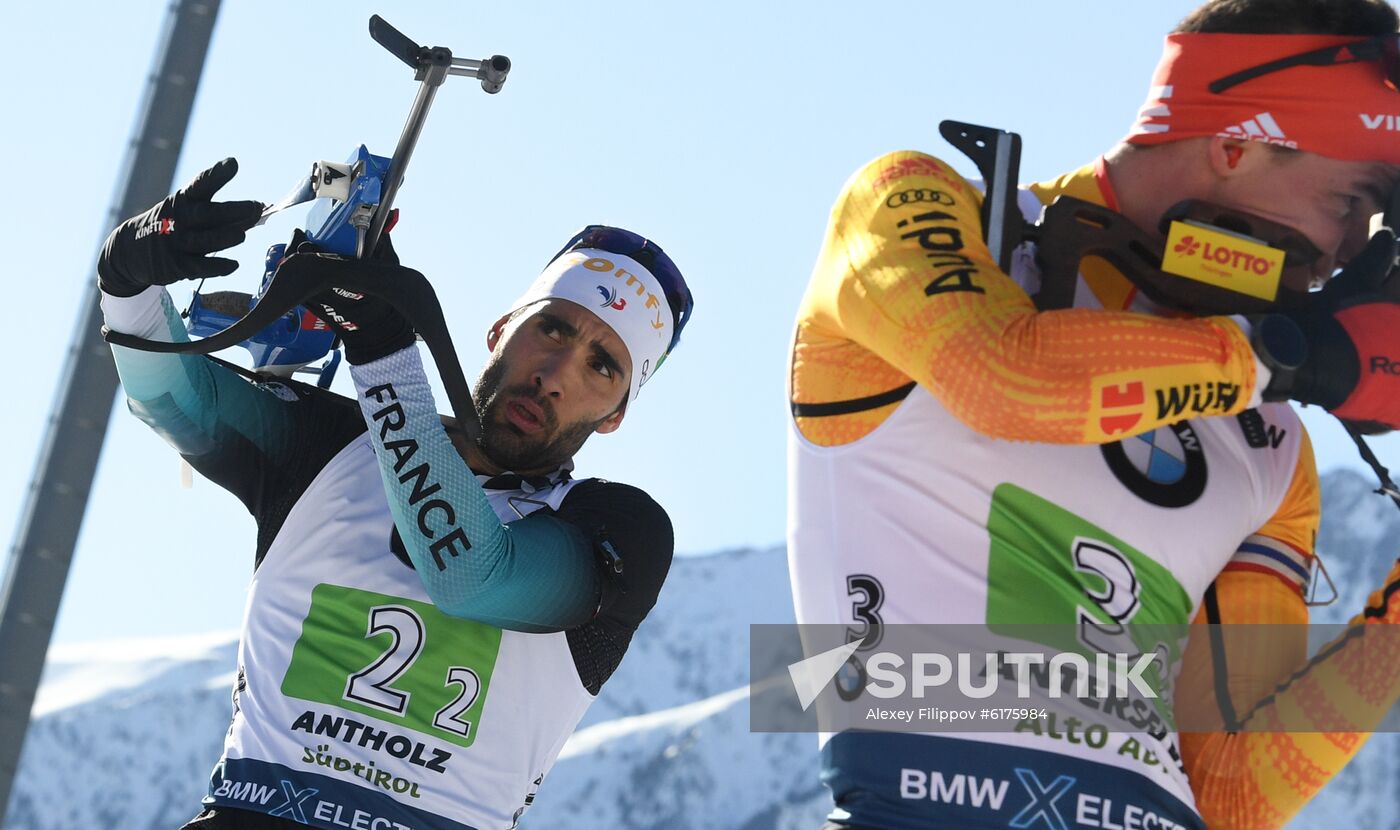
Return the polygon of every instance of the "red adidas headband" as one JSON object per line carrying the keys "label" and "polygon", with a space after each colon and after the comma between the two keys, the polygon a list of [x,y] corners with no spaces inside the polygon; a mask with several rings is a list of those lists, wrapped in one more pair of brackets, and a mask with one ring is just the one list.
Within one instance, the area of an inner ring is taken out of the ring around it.
{"label": "red adidas headband", "polygon": [[[1168,35],[1162,59],[1153,75],[1151,91],[1126,139],[1129,143],[1150,145],[1197,137],[1217,136],[1253,140],[1295,148],[1340,160],[1377,161],[1400,164],[1400,95],[1389,80],[1392,66],[1400,67],[1394,40],[1327,35],[1191,34]],[[1271,71],[1246,72],[1309,53],[1308,63],[1281,66]],[[1233,76],[1233,83],[1216,93],[1209,87]]]}

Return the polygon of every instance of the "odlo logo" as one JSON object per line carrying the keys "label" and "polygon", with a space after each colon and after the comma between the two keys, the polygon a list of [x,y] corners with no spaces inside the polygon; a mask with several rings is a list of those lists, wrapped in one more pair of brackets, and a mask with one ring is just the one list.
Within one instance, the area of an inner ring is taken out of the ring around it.
{"label": "odlo logo", "polygon": [[1197,241],[1192,235],[1183,236],[1174,248],[1174,252],[1189,257],[1198,257],[1203,260],[1227,266],[1237,271],[1251,271],[1260,275],[1269,275],[1272,266],[1269,260],[1244,251],[1226,246]]}

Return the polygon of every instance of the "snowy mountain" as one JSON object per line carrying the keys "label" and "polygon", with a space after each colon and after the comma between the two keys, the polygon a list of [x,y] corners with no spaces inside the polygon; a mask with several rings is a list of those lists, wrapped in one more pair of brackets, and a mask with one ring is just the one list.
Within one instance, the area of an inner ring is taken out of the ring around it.
{"label": "snowy mountain", "polygon": [[[678,559],[656,609],[639,633],[624,663],[571,740],[521,825],[526,830],[562,827],[645,830],[816,830],[830,804],[818,781],[814,737],[806,734],[752,734],[748,722],[748,624],[793,620],[783,549],[739,550]],[[54,648],[49,658],[4,830],[71,830],[82,827],[170,830],[194,814],[227,725],[236,645],[234,634],[139,642],[104,643]],[[1385,574],[1400,538],[1400,514],[1358,474],[1338,471],[1324,478],[1325,521],[1318,546],[1341,595],[1337,603],[1314,611],[1316,621],[1345,622]],[[1382,734],[1371,741],[1358,758],[1291,826],[1298,828],[1400,828],[1400,737]]]}
{"label": "snowy mountain", "polygon": [[[1323,518],[1318,537],[1318,555],[1336,583],[1338,601],[1311,610],[1313,623],[1344,623],[1361,610],[1369,594],[1378,586],[1400,554],[1400,514],[1390,500],[1376,495],[1374,477],[1340,469],[1325,476],[1322,483]],[[1340,827],[1400,829],[1400,734],[1390,733],[1375,735],[1336,779],[1302,811],[1290,827],[1322,830]],[[1329,597],[1324,585],[1320,599]]]}

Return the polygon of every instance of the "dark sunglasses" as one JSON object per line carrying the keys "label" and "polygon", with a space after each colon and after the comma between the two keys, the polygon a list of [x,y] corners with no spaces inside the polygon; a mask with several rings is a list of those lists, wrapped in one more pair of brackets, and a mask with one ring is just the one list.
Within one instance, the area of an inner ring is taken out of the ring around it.
{"label": "dark sunglasses", "polygon": [[589,225],[581,230],[550,259],[551,263],[566,253],[583,248],[592,248],[632,258],[647,269],[658,281],[667,297],[668,303],[679,303],[676,326],[667,349],[667,355],[676,346],[693,310],[693,299],[686,283],[677,266],[659,246],[638,234],[624,229],[601,225]]}
{"label": "dark sunglasses", "polygon": [[1211,93],[1221,93],[1228,89],[1261,76],[1297,66],[1330,66],[1369,61],[1381,61],[1384,67],[1387,85],[1400,92],[1400,34],[1389,34],[1292,55],[1242,70],[1213,81],[1208,88]]}

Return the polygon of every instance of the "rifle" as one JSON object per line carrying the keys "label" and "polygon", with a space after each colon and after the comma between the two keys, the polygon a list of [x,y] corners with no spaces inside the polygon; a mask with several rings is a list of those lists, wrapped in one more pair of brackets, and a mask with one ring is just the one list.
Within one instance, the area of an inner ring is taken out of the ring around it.
{"label": "rifle", "polygon": [[[154,341],[103,329],[109,343],[152,352],[206,355],[235,345],[247,348],[254,358],[254,372],[285,376],[301,369],[316,374],[321,388],[328,387],[341,358],[340,352],[315,370],[302,368],[330,353],[336,345],[334,333],[301,305],[311,297],[332,287],[371,295],[387,301],[409,320],[434,358],[454,412],[468,437],[476,438],[480,428],[472,398],[436,294],[425,278],[411,277],[391,287],[341,278],[334,286],[324,280],[279,278],[276,273],[287,246],[274,244],[268,251],[262,283],[255,295],[227,291],[195,296],[186,314],[189,332],[203,339],[175,343]],[[276,212],[314,200],[305,236],[323,250],[358,259],[372,254],[391,216],[392,206],[438,88],[452,75],[476,77],[486,93],[500,92],[512,64],[501,54],[482,60],[455,58],[447,47],[421,47],[375,14],[369,21],[370,37],[414,70],[419,89],[392,156],[377,156],[361,144],[343,165],[320,160],[286,197],[263,211],[263,221]]]}

